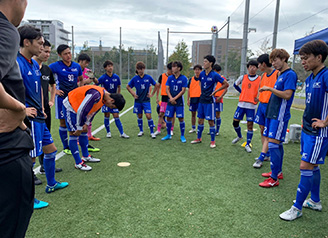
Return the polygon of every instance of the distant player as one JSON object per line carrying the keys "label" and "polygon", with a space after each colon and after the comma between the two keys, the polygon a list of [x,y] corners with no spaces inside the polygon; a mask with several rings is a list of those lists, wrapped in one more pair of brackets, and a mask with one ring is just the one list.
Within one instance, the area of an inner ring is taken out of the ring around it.
{"label": "distant player", "polygon": [[182,63],[180,61],[176,61],[172,63],[172,71],[173,75],[169,76],[166,83],[166,91],[168,95],[169,99],[166,110],[165,115],[167,118],[167,135],[161,140],[167,140],[171,139],[171,133],[172,121],[174,117],[174,113],[176,116],[179,119],[181,136],[180,135],[181,142],[186,143],[186,139],[184,135],[185,131],[184,112],[184,100],[183,95],[185,92],[188,85],[188,81],[187,77],[181,74],[183,67]]}
{"label": "distant player", "polygon": [[[97,85],[102,85],[100,86],[104,88],[110,93],[120,93],[121,91],[121,81],[118,75],[114,73],[113,74],[114,67],[113,62],[109,60],[108,60],[104,62],[103,66],[106,72],[106,73],[101,76],[98,80]],[[120,133],[120,137],[128,139],[129,137],[128,135],[124,133],[122,124],[119,117],[119,110],[116,108],[111,109],[105,105],[102,107],[102,111],[104,114],[104,124],[107,132],[106,136],[107,138],[111,138],[110,126],[110,114],[112,114],[114,118],[116,126],[118,129]]]}
{"label": "distant player", "polygon": [[[303,45],[299,52],[303,66],[306,71],[312,71],[312,73],[306,80],[306,97],[305,101],[306,105],[303,116],[303,126],[301,138],[301,151],[302,157],[300,165],[301,178],[297,189],[296,200],[291,208],[280,215],[280,218],[285,220],[290,221],[302,216],[302,206],[317,211],[322,211],[322,206],[320,196],[320,187],[321,177],[319,165],[324,163],[328,148],[327,130],[328,120],[328,106],[327,102],[328,84],[328,71],[324,63],[328,53],[328,48],[325,42],[320,40],[314,40]],[[312,197],[306,199],[310,191]]]}
{"label": "distant player", "polygon": [[[88,153],[88,147],[87,126],[93,119],[96,113],[100,110],[103,105],[105,105],[111,108],[118,108],[118,110],[122,110],[125,104],[125,100],[121,94],[111,94],[101,87],[93,85],[87,85],[75,89],[70,92],[63,102],[63,111],[66,124],[70,134],[69,145],[75,161],[75,168],[84,171],[89,171],[93,168],[85,164],[85,162],[91,162],[95,163],[100,162],[100,159],[94,158]],[[77,142],[78,138],[82,153],[82,160],[80,156]]]}
{"label": "distant player", "polygon": [[208,120],[210,128],[211,139],[210,148],[216,148],[215,139],[215,127],[214,123],[215,115],[215,99],[214,97],[216,84],[219,82],[222,83],[222,87],[216,90],[217,91],[224,90],[222,89],[228,88],[229,84],[218,74],[212,70],[212,68],[216,61],[215,57],[211,55],[204,56],[204,64],[203,66],[204,70],[200,74],[199,80],[201,85],[201,93],[200,100],[197,113],[198,115],[198,124],[197,139],[192,141],[191,140],[191,144],[201,143],[202,141],[201,136],[202,138],[202,134],[204,127],[204,119]]}
{"label": "distant player", "polygon": [[189,79],[188,86],[188,92],[187,103],[189,107],[189,111],[191,112],[191,121],[192,129],[188,132],[191,133],[195,133],[196,131],[196,118],[201,91],[199,80],[195,80],[198,79],[202,70],[202,66],[198,64],[193,67],[194,72],[194,76]]}
{"label": "distant player", "polygon": [[[240,76],[235,82],[234,85],[235,89],[240,93],[239,99],[238,106],[235,112],[233,122],[233,126],[237,134],[237,138],[233,139],[232,144],[235,144],[243,138],[239,124],[243,118],[246,113],[247,127],[248,131],[247,132],[247,141],[245,146],[245,150],[249,153],[252,152],[251,147],[251,142],[253,135],[253,123],[255,115],[255,111],[258,101],[258,92],[261,79],[256,73],[258,67],[258,63],[254,60],[250,60],[247,65],[248,74]],[[242,84],[242,88],[239,87],[240,84]]]}
{"label": "distant player", "polygon": [[[262,151],[259,157],[258,157],[253,165],[254,168],[261,168],[264,160],[269,160],[270,155],[268,152],[268,137],[263,135],[265,123],[266,118],[265,115],[267,109],[267,105],[269,101],[271,95],[271,91],[262,91],[259,96],[259,104],[255,118],[255,122],[259,125],[261,131]],[[278,76],[279,71],[272,68],[272,64],[270,63],[268,54],[262,54],[257,59],[259,70],[262,72],[264,72],[261,78],[260,88],[264,86],[274,87]]]}
{"label": "distant player", "polygon": [[[215,94],[215,102],[216,120],[216,136],[220,135],[219,134],[221,123],[221,113],[223,110],[223,98],[224,96],[227,92],[227,88],[225,88],[225,89],[216,93]],[[213,70],[217,73],[221,75],[221,67],[218,63],[213,66]],[[215,89],[219,89],[222,85],[221,83],[217,83],[217,85]],[[222,76],[220,77],[224,78],[226,81],[226,78]]]}
{"label": "distant player", "polygon": [[297,77],[296,73],[291,69],[289,68],[288,63],[289,55],[285,49],[274,49],[270,55],[270,61],[276,70],[280,71],[277,81],[273,87],[264,86],[260,88],[259,92],[268,91],[272,92],[269,102],[267,106],[265,127],[263,135],[269,138],[268,146],[271,158],[270,160],[271,168],[271,172],[262,174],[263,177],[270,177],[260,184],[259,186],[268,188],[278,186],[279,184],[279,179],[283,178],[282,170],[283,158],[284,155],[283,144],[285,137],[289,120],[291,116],[290,109],[294,97],[294,93],[296,89]]}
{"label": "distant player", "polygon": [[[138,134],[138,138],[144,135],[143,126],[143,121],[142,116],[144,112],[148,121],[148,125],[150,129],[151,138],[155,139],[157,137],[154,133],[154,125],[153,120],[151,116],[151,108],[150,99],[155,93],[159,86],[154,80],[151,76],[144,73],[145,69],[145,64],[140,61],[136,63],[136,68],[137,74],[130,81],[127,86],[127,89],[130,93],[135,99],[134,108],[134,113],[136,113],[138,118],[138,126],[140,130]],[[151,85],[155,86],[151,94]],[[136,92],[131,89],[134,87],[136,88]]]}
{"label": "distant player", "polygon": [[57,51],[58,55],[62,60],[56,62],[49,65],[49,66],[53,73],[56,81],[56,87],[57,87],[55,100],[56,112],[56,119],[60,120],[59,134],[63,145],[63,151],[67,154],[71,154],[69,149],[67,131],[64,116],[62,109],[62,102],[67,96],[70,91],[78,87],[78,83],[83,84],[82,70],[80,65],[77,63],[72,61],[72,56],[71,51],[68,45],[61,44],[57,47]]}

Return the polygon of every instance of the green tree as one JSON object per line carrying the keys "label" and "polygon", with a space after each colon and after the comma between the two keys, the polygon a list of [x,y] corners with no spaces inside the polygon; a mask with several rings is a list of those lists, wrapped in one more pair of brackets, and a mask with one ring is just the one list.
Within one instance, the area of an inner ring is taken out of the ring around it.
{"label": "green tree", "polygon": [[181,73],[186,76],[189,77],[192,75],[191,65],[189,53],[187,44],[182,40],[182,41],[177,44],[172,54],[169,58],[169,62],[178,61],[179,61],[182,63],[183,67],[183,69]]}

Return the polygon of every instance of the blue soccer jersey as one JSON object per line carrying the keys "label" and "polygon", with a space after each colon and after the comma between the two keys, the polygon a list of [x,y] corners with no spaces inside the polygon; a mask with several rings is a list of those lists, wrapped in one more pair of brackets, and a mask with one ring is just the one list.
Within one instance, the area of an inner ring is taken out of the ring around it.
{"label": "blue soccer jersey", "polygon": [[101,85],[103,87],[110,93],[117,93],[117,87],[121,85],[121,81],[118,75],[116,74],[112,74],[114,75],[110,76],[106,73],[105,72],[98,80],[98,84],[96,85]]}
{"label": "blue soccer jersey", "polygon": [[[188,86],[188,80],[186,76],[182,75],[181,75],[176,79],[174,75],[172,75],[168,77],[166,84],[166,86],[169,86],[171,95],[174,97],[179,94],[182,90],[183,88],[187,88]],[[184,102],[183,95],[176,100],[176,104],[172,106],[184,106]],[[169,102],[168,103],[169,105],[173,105]]]}
{"label": "blue soccer jersey", "polygon": [[145,74],[143,78],[142,78],[138,75],[134,76],[130,81],[128,84],[131,88],[135,87],[136,89],[136,94],[138,95],[138,99],[135,99],[135,102],[140,103],[146,102],[150,102],[150,98],[148,97],[147,96],[149,92],[149,87],[150,89],[151,85],[155,85],[156,83],[153,78],[149,75]]}
{"label": "blue soccer jersey", "polygon": [[199,78],[195,80],[200,80],[201,82],[201,90],[200,103],[208,104],[216,102],[215,101],[215,97],[213,96],[209,96],[212,94],[215,89],[217,82],[223,83],[224,80],[219,74],[212,70],[213,71],[210,71],[208,75],[206,75],[206,71],[204,69],[200,74]]}
{"label": "blue soccer jersey", "polygon": [[56,81],[56,85],[57,89],[61,90],[64,92],[64,96],[61,98],[65,98],[68,94],[69,92],[78,87],[77,82],[78,84],[78,77],[82,75],[82,71],[81,66],[77,63],[72,61],[70,66],[65,65],[62,61],[58,61],[49,65],[49,66],[53,73]]}
{"label": "blue soccer jersey", "polygon": [[291,69],[287,69],[287,70],[281,73],[278,77],[274,87],[277,90],[282,91],[291,90],[294,92],[293,93],[289,100],[284,99],[277,96],[272,93],[272,94],[268,103],[266,114],[266,117],[271,119],[275,119],[281,121],[285,121],[289,120],[291,116],[290,112],[290,108],[292,104],[294,96],[294,93],[296,89],[297,79],[297,74]]}
{"label": "blue soccer jersey", "polygon": [[327,137],[327,127],[315,129],[311,126],[313,122],[312,119],[317,118],[323,120],[327,117],[328,113],[328,70],[325,66],[314,78],[313,72],[306,80],[306,105],[303,116],[303,130],[306,134],[323,137]]}
{"label": "blue soccer jersey", "polygon": [[35,60],[31,59],[31,63],[27,61],[27,60],[24,56],[19,53],[18,52],[17,62],[18,62],[22,77],[24,82],[26,102],[25,103],[26,107],[34,107],[37,111],[37,116],[34,118],[30,118],[28,119],[44,122],[45,119],[42,108],[42,103],[41,80],[41,72],[40,72],[38,63]]}

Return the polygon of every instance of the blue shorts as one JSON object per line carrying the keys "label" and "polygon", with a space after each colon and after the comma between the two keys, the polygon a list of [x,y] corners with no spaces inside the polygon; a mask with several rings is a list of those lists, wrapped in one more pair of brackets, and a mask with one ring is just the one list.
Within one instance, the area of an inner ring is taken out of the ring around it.
{"label": "blue shorts", "polygon": [[53,140],[51,135],[47,127],[45,122],[41,122],[31,121],[31,134],[33,139],[34,145],[34,149],[30,151],[30,155],[33,159],[34,158],[41,155],[43,152],[42,147],[53,143]]}
{"label": "blue shorts", "polygon": [[238,106],[236,110],[234,115],[234,119],[241,120],[242,120],[245,114],[246,114],[246,120],[249,121],[254,121],[255,111],[255,109],[252,109],[242,108]]}
{"label": "blue shorts", "polygon": [[263,136],[273,139],[278,140],[282,142],[285,141],[285,138],[288,125],[288,120],[286,121],[279,121],[275,119],[270,119],[266,118],[265,126],[264,127]]}
{"label": "blue shorts", "polygon": [[198,118],[203,119],[210,120],[214,120],[215,118],[215,107],[214,103],[209,104],[199,103],[198,108],[197,114]]}
{"label": "blue shorts", "polygon": [[69,110],[68,111],[64,105],[63,107],[63,112],[66,125],[68,131],[77,131],[76,122],[77,124],[77,117],[75,112]]}
{"label": "blue shorts", "polygon": [[328,138],[326,137],[322,137],[310,135],[307,134],[302,131],[301,138],[301,150],[302,160],[309,163],[314,164],[324,164],[325,157],[327,153],[328,149]]}
{"label": "blue shorts", "polygon": [[198,110],[198,107],[199,103],[190,103],[189,110],[190,111],[194,112]]}
{"label": "blue shorts", "polygon": [[263,126],[265,125],[265,121],[266,117],[265,116],[267,108],[268,103],[260,103],[258,107],[254,122],[258,124]]}
{"label": "blue shorts", "polygon": [[110,109],[112,108],[110,108],[105,105],[103,105],[101,111],[102,109],[102,113],[119,113],[119,110],[116,108]]}
{"label": "blue shorts", "polygon": [[176,113],[176,117],[179,118],[184,118],[184,106],[173,106],[168,104],[166,108],[165,116],[168,117],[173,118],[175,113]]}
{"label": "blue shorts", "polygon": [[56,95],[55,98],[55,109],[56,107],[55,115],[56,119],[64,119],[64,116],[62,108],[63,104],[63,101],[64,99],[58,95]]}
{"label": "blue shorts", "polygon": [[145,113],[151,113],[151,106],[150,102],[139,103],[135,102],[134,104],[134,108],[133,112],[137,114],[142,114],[144,110]]}
{"label": "blue shorts", "polygon": [[223,103],[215,103],[215,111],[218,112],[222,112],[223,110]]}

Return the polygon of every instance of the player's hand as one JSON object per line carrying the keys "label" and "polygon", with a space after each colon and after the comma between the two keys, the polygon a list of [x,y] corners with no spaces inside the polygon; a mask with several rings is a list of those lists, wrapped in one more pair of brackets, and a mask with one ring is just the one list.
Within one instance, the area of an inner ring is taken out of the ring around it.
{"label": "player's hand", "polygon": [[46,113],[43,111],[43,114],[46,120],[47,116],[48,117]]}
{"label": "player's hand", "polygon": [[136,99],[138,99],[138,95],[136,94],[135,94],[132,96]]}
{"label": "player's hand", "polygon": [[80,136],[82,132],[82,130],[77,130],[73,132],[73,135],[76,136]]}
{"label": "player's hand", "polygon": [[222,96],[216,98],[216,103],[220,103],[222,99]]}
{"label": "player's hand", "polygon": [[35,118],[37,115],[37,110],[33,107],[28,107],[30,108],[26,108],[26,115],[29,117]]}
{"label": "player's hand", "polygon": [[190,100],[187,100],[187,104],[190,108]]}
{"label": "player's hand", "polygon": [[88,125],[84,124],[82,130],[83,131],[87,132],[88,128]]}
{"label": "player's hand", "polygon": [[174,98],[170,98],[172,99],[169,99],[169,102],[173,105],[177,104],[176,103],[175,99]]}
{"label": "player's hand", "polygon": [[257,104],[259,102],[259,98],[257,97],[255,97],[254,100]]}
{"label": "player's hand", "polygon": [[50,101],[49,102],[49,107],[51,108],[54,104],[54,102]]}
{"label": "player's hand", "polygon": [[312,121],[313,121],[311,126],[313,126],[311,127],[315,129],[319,128],[323,128],[327,126],[324,121],[317,118],[313,118]]}
{"label": "player's hand", "polygon": [[159,104],[159,100],[160,99],[156,98],[156,104]]}
{"label": "player's hand", "polygon": [[259,89],[259,92],[268,91],[270,91],[271,88],[267,86],[263,86],[263,87]]}
{"label": "player's hand", "polygon": [[64,92],[62,90],[56,89],[56,95],[63,96],[64,96]]}

